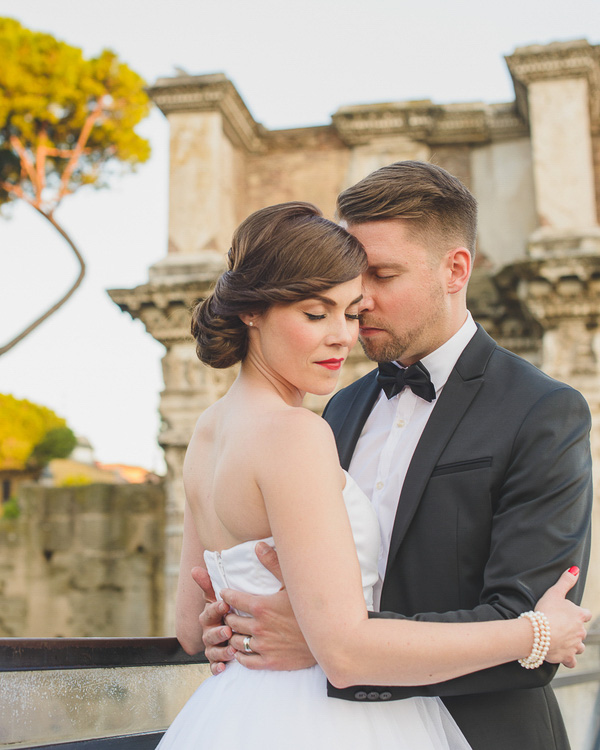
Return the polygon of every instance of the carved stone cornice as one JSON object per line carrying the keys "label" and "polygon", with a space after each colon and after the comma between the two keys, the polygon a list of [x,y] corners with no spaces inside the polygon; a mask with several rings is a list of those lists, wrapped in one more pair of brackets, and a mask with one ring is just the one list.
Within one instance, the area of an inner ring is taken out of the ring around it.
{"label": "carved stone cornice", "polygon": [[556,42],[545,45],[534,45],[517,48],[513,54],[505,57],[506,62],[512,77],[515,89],[517,108],[523,118],[528,121],[527,87],[532,83],[543,80],[552,80],[583,77],[588,81],[589,92],[590,114],[593,128],[600,124],[600,46],[590,44],[584,39],[566,42]]}
{"label": "carved stone cornice", "polygon": [[584,255],[576,257],[553,257],[521,261],[506,267],[495,277],[500,288],[510,295],[511,289],[545,329],[552,329],[570,319],[577,319],[583,322],[588,329],[596,329],[600,320],[600,256]]}
{"label": "carved stone cornice", "polygon": [[582,256],[600,256],[600,227],[592,227],[582,231],[563,230],[552,227],[540,227],[529,238],[527,249],[529,257],[536,259],[544,259],[557,257],[563,259]]}
{"label": "carved stone cornice", "polygon": [[255,121],[232,82],[222,73],[206,75],[181,75],[171,78],[159,78],[153,86],[148,88],[148,94],[165,115],[177,112],[193,112],[214,111],[222,113],[225,133],[234,143],[250,152],[259,152],[263,150],[261,138],[262,126]]}
{"label": "carved stone cornice", "polygon": [[540,324],[529,314],[513,288],[499,285],[493,272],[487,269],[474,269],[468,288],[468,306],[476,322],[480,323],[484,328],[501,346],[524,357],[539,366],[541,359],[541,345],[543,330]]}
{"label": "carved stone cornice", "polygon": [[165,257],[149,269],[149,282],[132,289],[118,289],[108,290],[109,295],[122,311],[130,314],[132,318],[141,320],[150,334],[166,346],[178,341],[191,341],[190,331],[191,311],[195,303],[209,293],[220,274],[225,270],[226,263],[224,256],[215,251],[202,251],[193,255],[176,254]]}
{"label": "carved stone cornice", "polygon": [[212,285],[212,281],[204,282],[164,284],[144,284],[132,289],[116,289],[108,290],[109,295],[122,311],[128,313],[132,318],[141,320],[149,333],[157,340],[166,346],[179,341],[191,341],[190,326],[192,308],[197,300],[207,295]]}
{"label": "carved stone cornice", "polygon": [[344,147],[337,132],[332,125],[317,126],[267,131],[263,132],[264,144],[268,151],[285,151],[300,150],[308,148],[316,150],[329,149],[339,149]]}
{"label": "carved stone cornice", "polygon": [[428,100],[421,101],[349,106],[341,108],[332,116],[332,122],[344,143],[349,146],[361,145],[377,137],[399,135],[431,145],[453,143],[479,143],[506,138],[512,138],[527,135],[527,128],[518,115],[513,104],[502,104],[488,105],[484,103],[436,105]]}

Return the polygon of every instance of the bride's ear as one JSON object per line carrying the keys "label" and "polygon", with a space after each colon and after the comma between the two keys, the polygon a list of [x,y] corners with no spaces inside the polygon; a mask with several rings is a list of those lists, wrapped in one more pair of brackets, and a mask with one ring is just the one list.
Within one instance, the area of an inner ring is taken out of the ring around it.
{"label": "bride's ear", "polygon": [[255,323],[258,317],[257,313],[244,313],[239,316],[240,320],[246,325],[252,327]]}

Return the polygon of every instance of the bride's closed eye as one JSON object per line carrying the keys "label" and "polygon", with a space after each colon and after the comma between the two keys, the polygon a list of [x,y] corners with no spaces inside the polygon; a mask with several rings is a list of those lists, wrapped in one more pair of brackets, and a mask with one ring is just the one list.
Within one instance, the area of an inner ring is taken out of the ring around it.
{"label": "bride's closed eye", "polygon": [[320,320],[325,318],[327,316],[324,314],[312,314],[307,312],[303,313],[306,315],[309,320]]}
{"label": "bride's closed eye", "polygon": [[[305,312],[306,317],[310,320],[321,320],[325,318],[327,314],[313,314]],[[359,320],[360,316],[358,314],[354,314],[346,313],[345,316],[348,320]]]}

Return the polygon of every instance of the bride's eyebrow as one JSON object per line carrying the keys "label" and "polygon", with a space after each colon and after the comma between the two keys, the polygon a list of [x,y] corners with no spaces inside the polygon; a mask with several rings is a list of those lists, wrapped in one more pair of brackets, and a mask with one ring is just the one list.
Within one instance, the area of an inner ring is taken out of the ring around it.
{"label": "bride's eyebrow", "polygon": [[[322,295],[316,294],[312,297],[308,299],[312,300],[319,301],[326,305],[333,307],[339,304],[334,300]],[[363,296],[361,293],[356,299],[349,303],[348,307],[353,306],[351,305],[358,304],[362,300]]]}
{"label": "bride's eyebrow", "polygon": [[332,299],[322,295],[316,294],[310,298],[309,297],[309,301],[311,300],[315,301],[319,301],[326,305],[331,306],[335,306],[337,303]]}

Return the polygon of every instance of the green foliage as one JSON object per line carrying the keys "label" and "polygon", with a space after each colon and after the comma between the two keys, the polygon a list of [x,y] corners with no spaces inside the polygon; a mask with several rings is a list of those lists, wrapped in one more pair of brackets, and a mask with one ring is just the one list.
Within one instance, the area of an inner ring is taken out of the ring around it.
{"label": "green foliage", "polygon": [[35,468],[47,465],[52,459],[68,457],[75,447],[77,441],[75,435],[67,426],[50,429],[34,448],[28,460],[28,466]]}
{"label": "green foliage", "polygon": [[5,502],[0,504],[0,518],[8,520],[12,520],[18,518],[21,512],[17,497],[11,497]]}
{"label": "green foliage", "polygon": [[65,456],[65,451],[70,444],[74,448],[75,438],[65,421],[49,409],[26,400],[20,400],[6,394],[0,394],[0,471],[23,471],[42,468],[51,459]]}
{"label": "green foliage", "polygon": [[[97,57],[85,59],[81,50],[58,40],[49,34],[27,30],[12,18],[0,18],[0,184],[0,204],[16,197],[24,198],[51,213],[65,195],[84,185],[102,185],[112,166],[120,164],[124,169],[130,169],[149,158],[149,143],[134,132],[134,127],[149,113],[149,100],[144,90],[144,81],[110,50],[103,50]],[[7,185],[15,186],[15,190],[7,189]]]}

